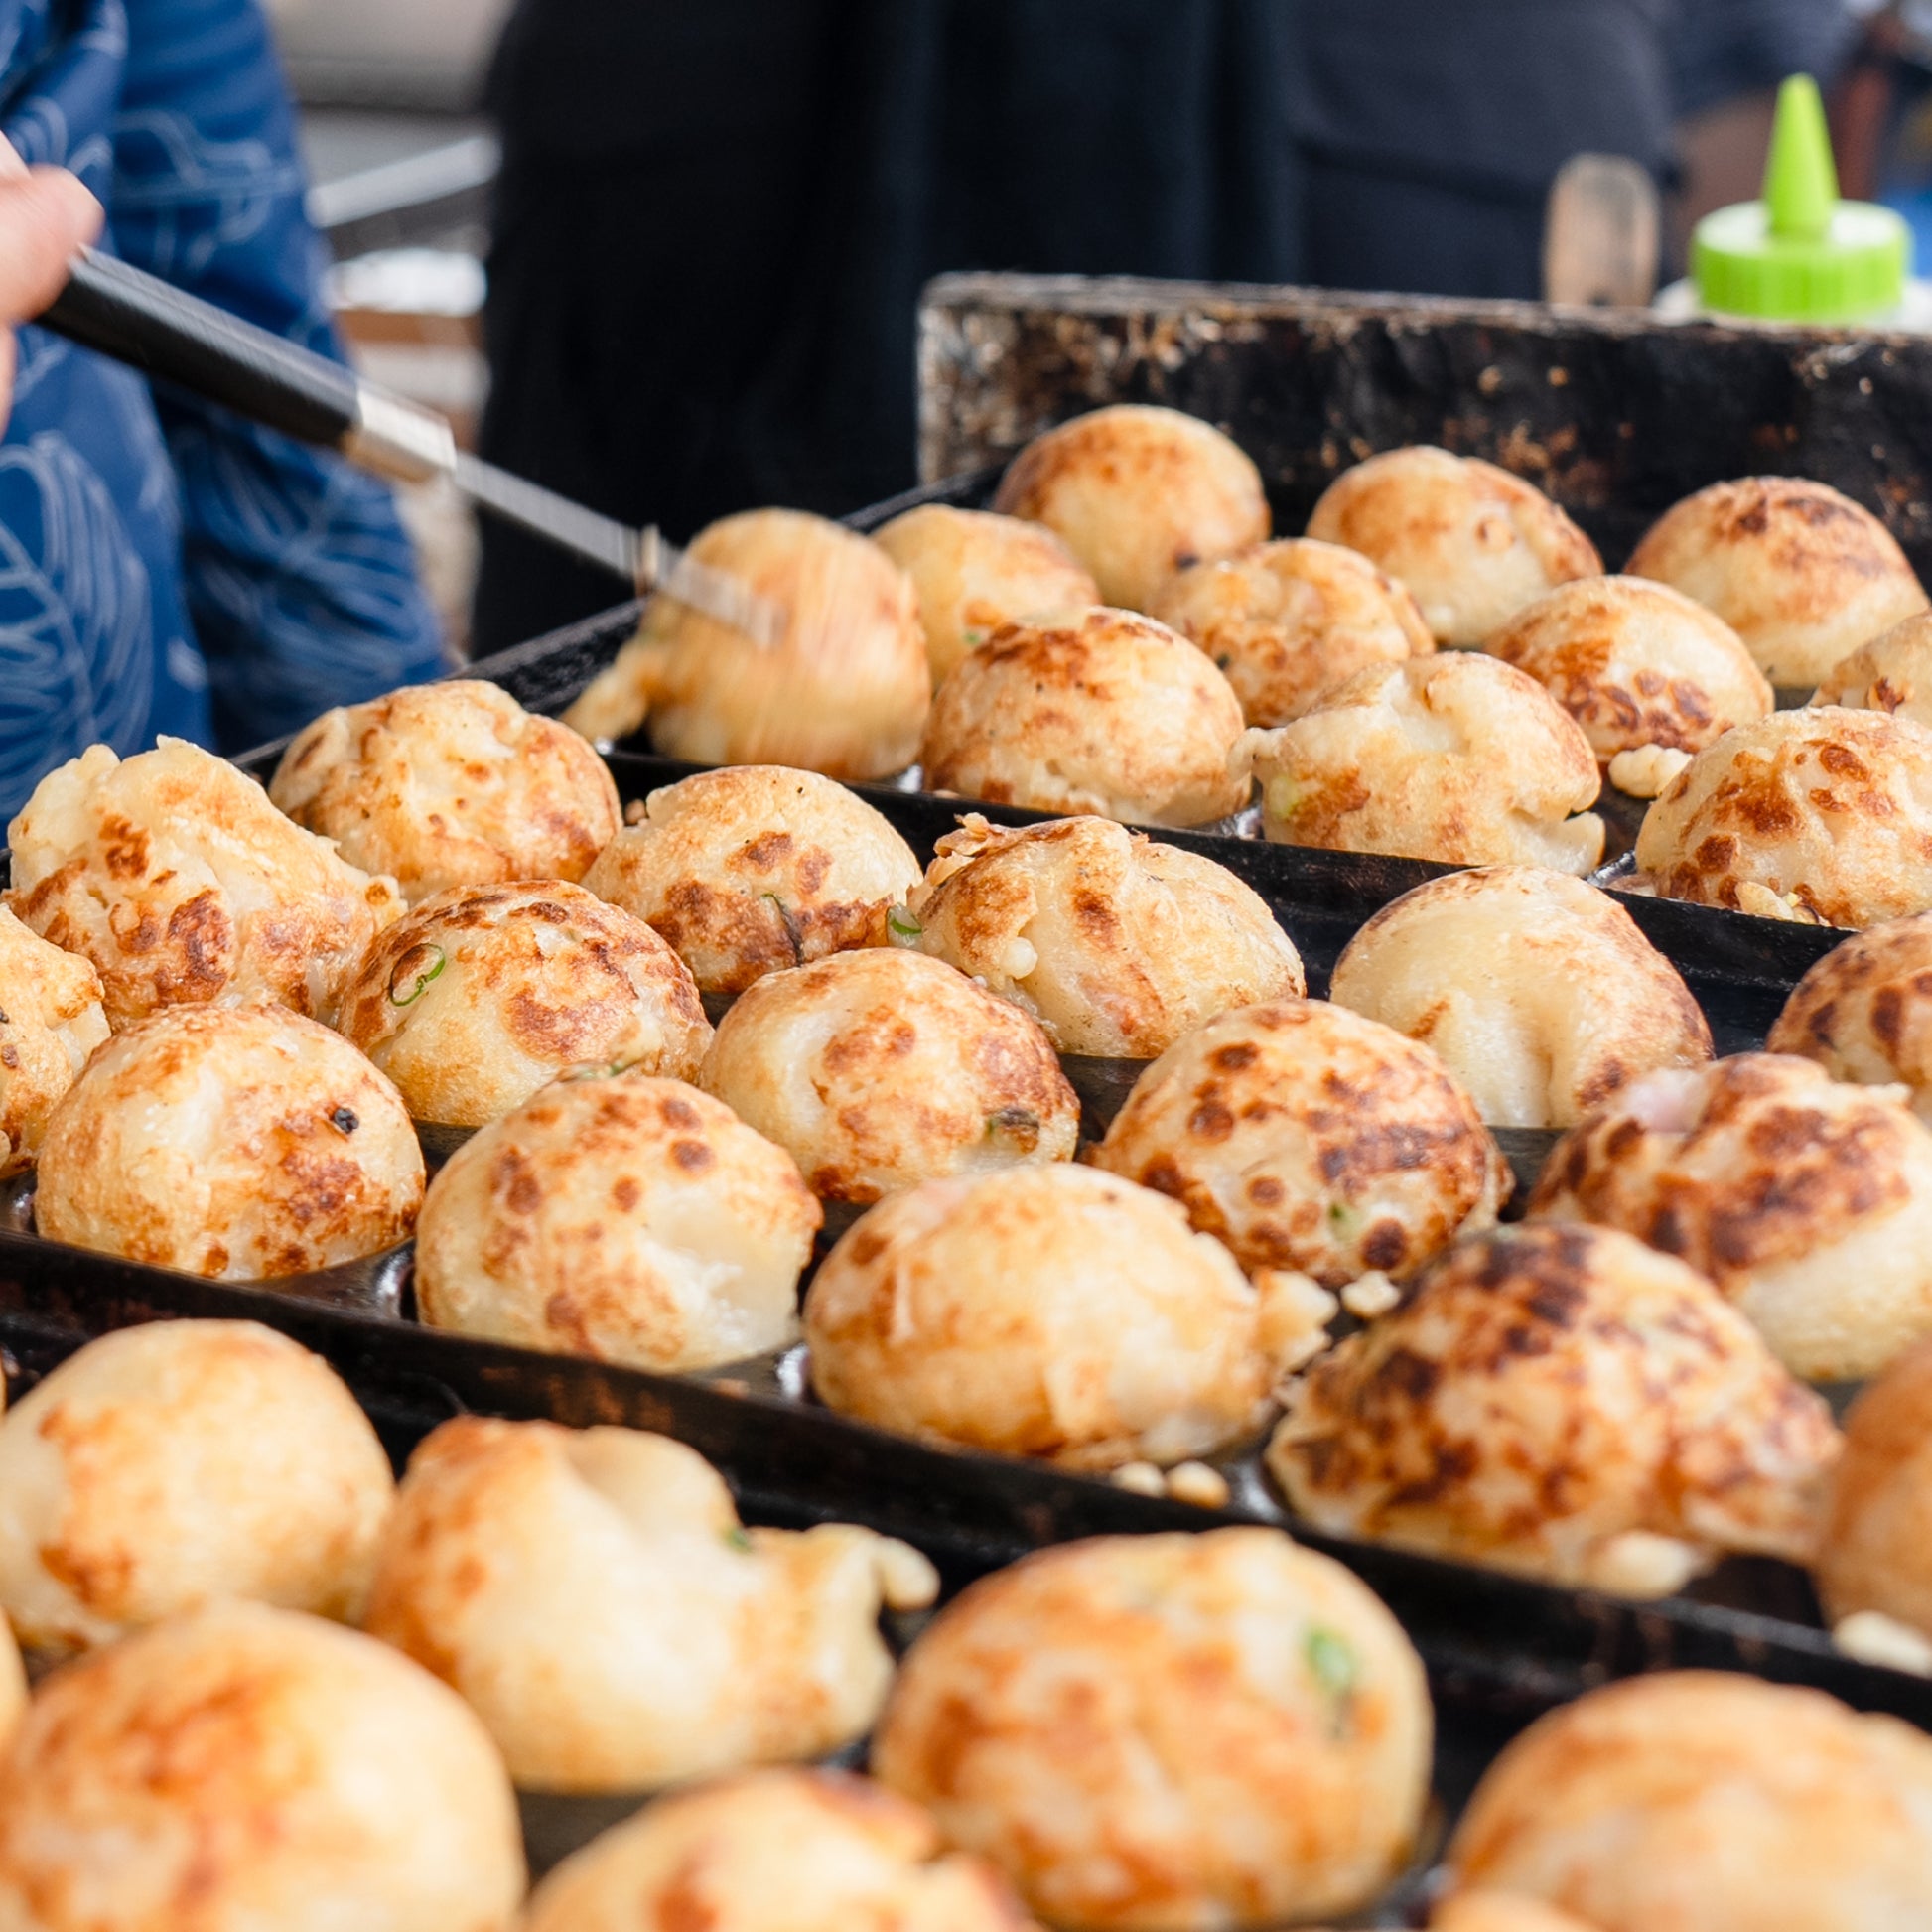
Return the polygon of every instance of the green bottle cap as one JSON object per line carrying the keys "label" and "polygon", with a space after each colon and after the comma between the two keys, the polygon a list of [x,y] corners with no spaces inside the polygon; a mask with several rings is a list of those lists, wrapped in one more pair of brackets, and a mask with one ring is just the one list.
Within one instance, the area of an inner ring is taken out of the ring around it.
{"label": "green bottle cap", "polygon": [[1871,320],[1900,306],[1911,267],[1911,237],[1905,222],[1892,210],[1870,204],[1841,201],[1822,99],[1809,75],[1786,78],[1779,91],[1761,201],[1719,208],[1699,222],[1694,236],[1692,268],[1701,304],[1708,311],[1748,317],[1829,324]]}

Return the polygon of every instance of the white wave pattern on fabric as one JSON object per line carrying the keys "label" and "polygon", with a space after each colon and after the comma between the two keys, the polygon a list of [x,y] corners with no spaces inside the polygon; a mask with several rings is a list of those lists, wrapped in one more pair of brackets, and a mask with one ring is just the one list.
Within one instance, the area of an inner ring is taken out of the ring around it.
{"label": "white wave pattern on fabric", "polygon": [[165,108],[149,108],[121,115],[114,126],[119,168],[115,191],[115,209],[152,224],[151,261],[153,271],[164,276],[201,274],[220,250],[247,241],[263,229],[289,196],[300,197],[306,185],[300,168],[291,158],[279,161],[267,143],[254,140],[219,142],[201,133],[185,115]]}
{"label": "white wave pattern on fabric", "polygon": [[146,724],[149,684],[142,661],[150,647],[151,596],[148,574],[101,480],[59,434],[45,431],[26,445],[0,448],[0,684],[7,710],[30,721],[30,729],[0,733],[0,796],[49,762],[50,750],[65,759],[98,739],[125,744],[141,737]]}

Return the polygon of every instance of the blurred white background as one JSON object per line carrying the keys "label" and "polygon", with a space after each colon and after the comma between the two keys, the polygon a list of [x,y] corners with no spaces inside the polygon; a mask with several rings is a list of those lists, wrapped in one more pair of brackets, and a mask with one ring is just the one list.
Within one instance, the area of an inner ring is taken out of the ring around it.
{"label": "blurred white background", "polygon": [[509,0],[266,0],[298,93],[306,100],[452,110],[474,105],[490,50]]}

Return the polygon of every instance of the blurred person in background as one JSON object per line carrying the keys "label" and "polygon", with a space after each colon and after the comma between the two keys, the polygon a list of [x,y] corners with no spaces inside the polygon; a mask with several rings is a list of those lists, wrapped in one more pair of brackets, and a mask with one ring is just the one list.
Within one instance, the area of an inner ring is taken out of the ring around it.
{"label": "blurred person in background", "polygon": [[[127,753],[168,732],[232,751],[294,729],[324,709],[437,673],[442,644],[388,491],[341,463],[174,393],[30,326],[20,331],[11,419],[0,443],[0,820],[18,809],[41,774],[100,739]],[[106,206],[106,246],[127,261],[323,353],[341,354],[320,290],[324,251],[305,218],[292,107],[256,0],[0,0],[0,130],[24,162],[70,169]]]}
{"label": "blurred person in background", "polygon": [[[770,502],[841,513],[913,482],[915,310],[920,285],[935,272],[978,267],[1282,282],[1301,277],[1298,166],[1288,125],[1293,0],[519,0],[497,54],[488,97],[504,141],[485,325],[492,385],[481,445],[488,458],[628,522],[658,521],[680,538],[723,513]],[[479,650],[497,648],[610,604],[609,580],[487,520],[474,631]]]}

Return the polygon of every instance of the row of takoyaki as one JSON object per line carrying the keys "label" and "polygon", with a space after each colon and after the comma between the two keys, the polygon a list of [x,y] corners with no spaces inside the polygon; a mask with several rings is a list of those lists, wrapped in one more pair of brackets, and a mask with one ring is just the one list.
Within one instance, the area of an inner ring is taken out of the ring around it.
{"label": "row of takoyaki", "polygon": [[[1775,477],[1715,485],[1670,510],[1612,578],[1586,537],[1535,486],[1487,464],[1423,447],[1377,455],[1341,475],[1316,506],[1306,537],[1268,541],[1269,509],[1255,466],[1217,430],[1170,410],[1118,405],[1040,436],[1010,468],[991,513],[924,505],[867,539],[792,512],[756,512],[713,526],[697,547],[794,610],[794,627],[766,651],[667,605],[569,714],[588,735],[617,737],[647,718],[660,749],[709,762],[779,760],[850,777],[880,776],[917,759],[928,787],[990,800],[1173,826],[1213,823],[1243,809],[1258,777],[1267,836],[1295,843],[1478,864],[1524,862],[1588,873],[1604,852],[1595,804],[1604,775],[1635,796],[1669,795],[1649,816],[1637,856],[1648,890],[1767,915],[1860,926],[1932,903],[1932,617],[1908,562],[1877,519],[1828,486]],[[1817,689],[1812,716],[1773,715],[1773,684]]]}
{"label": "row of takoyaki", "polygon": [[[660,1436],[461,1418],[422,1443],[397,1488],[369,1423],[324,1363],[253,1323],[178,1322],[116,1332],[69,1359],[0,1422],[0,1607],[36,1658],[70,1657],[28,1699],[12,1639],[0,1631],[0,1921],[45,1932],[228,1932],[268,1923],[295,1932],[629,1932],[648,1925],[720,1932],[1017,1932],[1029,1922],[1129,1932],[1265,1927],[1367,1906],[1417,1859],[1431,1785],[1433,1712],[1421,1660],[1386,1607],[1342,1567],[1263,1528],[1091,1541],[1039,1554],[971,1587],[892,1663],[876,1615],[931,1603],[937,1578],[912,1549],[844,1525],[795,1534],[743,1528],[723,1482],[694,1452]],[[1932,1914],[1932,1743],[1904,1725],[1744,1678],[1682,1675],[1621,1684],[1545,1718],[1490,1769],[1448,1850],[1438,1932],[1864,1932]],[[652,1804],[570,1859],[528,1898],[512,1790],[634,1797],[708,1777],[723,1781]],[[870,1735],[870,1776],[757,1769],[817,1759]]]}

